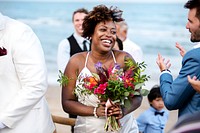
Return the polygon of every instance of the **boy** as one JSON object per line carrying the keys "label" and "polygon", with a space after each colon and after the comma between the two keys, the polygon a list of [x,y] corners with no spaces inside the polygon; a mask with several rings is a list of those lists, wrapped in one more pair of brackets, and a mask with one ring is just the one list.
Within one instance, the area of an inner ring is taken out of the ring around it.
{"label": "boy", "polygon": [[164,128],[168,119],[169,113],[168,111],[164,109],[164,103],[162,99],[160,91],[160,87],[158,86],[154,86],[150,91],[150,93],[148,95],[148,99],[150,106],[150,108],[141,114],[140,115],[137,119],[138,126],[139,128],[139,132],[142,133],[164,133]]}

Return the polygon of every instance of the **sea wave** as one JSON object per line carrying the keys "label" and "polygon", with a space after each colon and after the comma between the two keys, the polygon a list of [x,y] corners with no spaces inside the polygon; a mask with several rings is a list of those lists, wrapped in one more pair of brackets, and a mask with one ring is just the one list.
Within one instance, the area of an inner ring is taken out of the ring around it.
{"label": "sea wave", "polygon": [[56,26],[60,26],[64,24],[64,22],[58,19],[56,19],[49,17],[38,17],[40,18],[33,19],[27,18],[29,19],[18,19],[18,20],[30,25],[36,25],[34,26],[43,25]]}

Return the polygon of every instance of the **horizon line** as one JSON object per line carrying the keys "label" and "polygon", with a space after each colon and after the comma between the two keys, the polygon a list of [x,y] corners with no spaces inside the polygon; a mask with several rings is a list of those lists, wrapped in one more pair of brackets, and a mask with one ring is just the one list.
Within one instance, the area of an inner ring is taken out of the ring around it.
{"label": "horizon line", "polygon": [[184,3],[183,0],[174,0],[166,1],[150,0],[143,0],[145,1],[139,0],[94,0],[96,1],[88,0],[0,0],[0,2],[85,2],[94,3],[99,2],[114,3],[114,2],[117,3],[115,2],[120,3]]}

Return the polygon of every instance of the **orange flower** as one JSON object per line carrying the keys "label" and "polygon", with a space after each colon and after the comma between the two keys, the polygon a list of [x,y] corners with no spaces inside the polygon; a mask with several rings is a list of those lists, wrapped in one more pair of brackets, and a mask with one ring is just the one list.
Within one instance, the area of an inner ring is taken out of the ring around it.
{"label": "orange flower", "polygon": [[90,90],[93,90],[98,84],[97,80],[93,77],[91,75],[90,77],[86,77],[84,80],[85,84],[83,85]]}
{"label": "orange flower", "polygon": [[94,77],[89,77],[89,80],[90,84],[94,85],[95,87],[98,83]]}

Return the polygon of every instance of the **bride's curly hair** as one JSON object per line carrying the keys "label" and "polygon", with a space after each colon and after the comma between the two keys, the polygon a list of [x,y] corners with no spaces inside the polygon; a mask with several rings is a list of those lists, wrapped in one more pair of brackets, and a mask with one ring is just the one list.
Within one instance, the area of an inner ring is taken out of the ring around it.
{"label": "bride's curly hair", "polygon": [[111,6],[110,8],[109,8],[104,5],[99,5],[95,7],[94,7],[92,11],[90,11],[88,15],[84,18],[84,21],[82,26],[83,28],[83,32],[82,36],[86,38],[90,38],[93,35],[94,31],[95,28],[98,23],[108,21],[119,22],[125,20],[122,17],[122,11],[120,10],[116,7]]}

